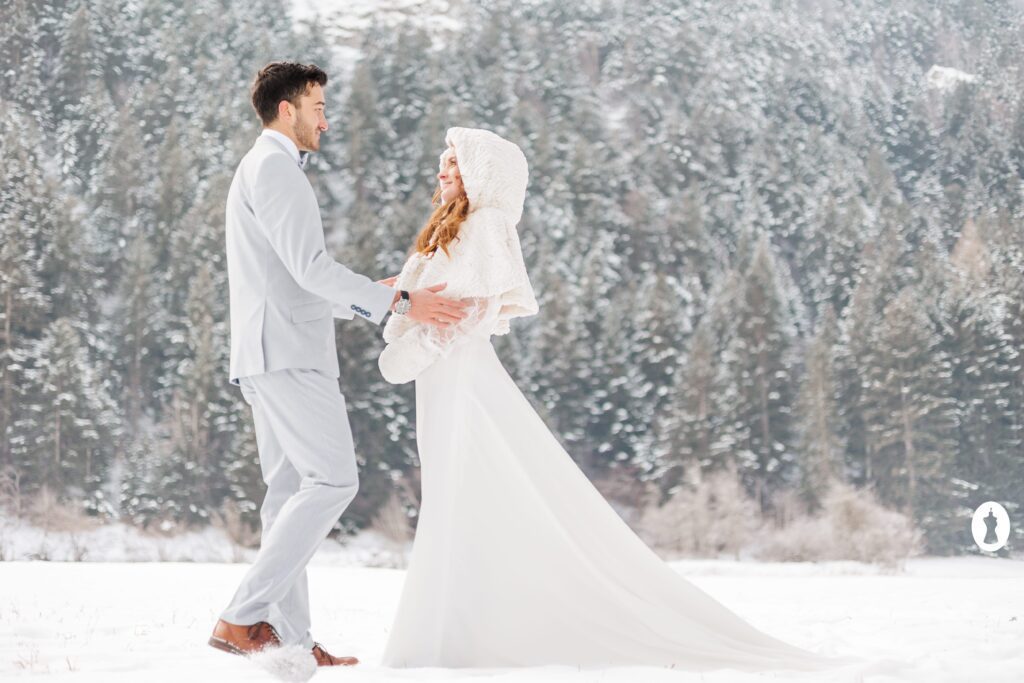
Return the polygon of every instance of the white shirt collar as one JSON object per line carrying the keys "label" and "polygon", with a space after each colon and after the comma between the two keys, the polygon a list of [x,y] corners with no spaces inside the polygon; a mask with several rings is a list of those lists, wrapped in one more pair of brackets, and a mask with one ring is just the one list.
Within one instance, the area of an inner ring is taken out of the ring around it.
{"label": "white shirt collar", "polygon": [[277,131],[270,128],[263,128],[261,135],[269,136],[283,144],[296,162],[298,164],[302,165],[299,151],[295,143],[287,136]]}

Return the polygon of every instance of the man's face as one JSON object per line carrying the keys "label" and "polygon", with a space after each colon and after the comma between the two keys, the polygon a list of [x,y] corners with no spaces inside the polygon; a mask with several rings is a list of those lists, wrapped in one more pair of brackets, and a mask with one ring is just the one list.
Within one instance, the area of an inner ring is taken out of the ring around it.
{"label": "man's face", "polygon": [[324,113],[325,104],[322,86],[318,84],[313,84],[306,93],[298,98],[298,106],[293,107],[295,115],[292,127],[292,131],[300,151],[309,151],[314,152],[319,150],[321,133],[329,128]]}

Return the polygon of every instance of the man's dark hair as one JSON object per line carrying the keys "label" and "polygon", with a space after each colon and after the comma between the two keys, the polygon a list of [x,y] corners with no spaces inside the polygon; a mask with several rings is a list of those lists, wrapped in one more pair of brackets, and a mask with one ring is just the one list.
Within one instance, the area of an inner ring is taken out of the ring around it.
{"label": "man's dark hair", "polygon": [[328,79],[327,74],[319,67],[314,64],[304,64],[289,62],[273,62],[263,67],[257,74],[252,87],[252,105],[265,126],[273,122],[278,117],[278,104],[285,99],[298,107],[298,97],[307,93],[312,84],[326,85]]}

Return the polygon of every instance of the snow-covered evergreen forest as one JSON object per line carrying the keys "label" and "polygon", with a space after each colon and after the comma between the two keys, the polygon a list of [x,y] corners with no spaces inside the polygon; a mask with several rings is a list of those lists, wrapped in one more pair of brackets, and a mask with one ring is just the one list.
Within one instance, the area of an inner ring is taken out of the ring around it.
{"label": "snow-covered evergreen forest", "polygon": [[[262,484],[248,406],[228,380],[227,278],[223,238],[225,197],[235,166],[259,130],[247,90],[256,69],[275,58],[315,62],[328,69],[328,132],[309,169],[336,259],[377,279],[396,273],[427,214],[447,126],[486,126],[519,143],[531,164],[531,181],[520,236],[542,312],[495,342],[509,371],[583,469],[618,506],[648,520],[700,498],[709,481],[733,481],[729,505],[778,526],[823,511],[833,490],[860,492],[914,523],[929,554],[975,553],[969,515],[983,501],[1001,501],[1017,526],[1005,554],[1024,539],[1024,2],[910,0],[735,1],[509,0],[380,4],[352,15],[290,16],[281,2],[262,0],[7,0],[0,7],[0,496],[11,513],[24,513],[44,492],[90,514],[167,532],[216,522],[257,525]],[[418,484],[412,387],[387,385],[377,371],[380,329],[355,320],[337,324],[341,374],[361,463],[361,491],[338,527],[414,524]]]}

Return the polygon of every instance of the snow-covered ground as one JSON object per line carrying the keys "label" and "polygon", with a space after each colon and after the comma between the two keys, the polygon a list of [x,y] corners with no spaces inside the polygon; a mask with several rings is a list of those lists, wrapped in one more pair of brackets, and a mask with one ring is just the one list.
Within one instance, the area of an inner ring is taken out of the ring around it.
{"label": "snow-covered ground", "polygon": [[[0,561],[26,561],[33,560],[101,562],[203,562],[226,563],[251,562],[257,551],[236,545],[223,530],[213,527],[171,535],[144,532],[132,526],[121,523],[89,525],[86,520],[78,520],[83,526],[76,530],[49,531],[26,521],[0,512]],[[411,544],[399,545],[369,530],[342,543],[330,538],[322,544],[315,562],[337,566],[382,567],[404,567]]]}
{"label": "snow-covered ground", "polygon": [[[890,575],[857,563],[773,564],[720,561],[688,561],[672,563],[679,572],[762,629],[791,642],[820,652],[909,661],[914,667],[900,675],[867,675],[867,683],[902,681],[967,683],[1024,681],[1024,562],[987,558],[925,559],[910,560],[904,572]],[[275,677],[248,660],[218,652],[204,644],[219,611],[227,601],[247,567],[241,563],[124,562],[0,562],[0,680],[41,677],[82,682],[159,681],[274,681]],[[702,674],[663,669],[621,668],[593,671],[564,667],[491,671],[391,670],[378,666],[405,574],[399,569],[341,566],[352,557],[329,547],[310,566],[314,636],[337,654],[356,654],[363,662],[354,669],[319,671],[317,678],[352,681],[543,681],[629,683],[670,681],[857,680],[809,675],[796,678],[783,673],[743,674],[729,670]]]}

